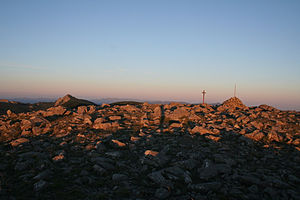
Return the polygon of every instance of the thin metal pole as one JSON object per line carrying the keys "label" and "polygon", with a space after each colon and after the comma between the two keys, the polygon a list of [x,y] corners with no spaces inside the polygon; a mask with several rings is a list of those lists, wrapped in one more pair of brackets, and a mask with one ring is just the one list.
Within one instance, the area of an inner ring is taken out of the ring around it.
{"label": "thin metal pole", "polygon": [[234,97],[236,97],[236,85],[235,83],[234,93]]}

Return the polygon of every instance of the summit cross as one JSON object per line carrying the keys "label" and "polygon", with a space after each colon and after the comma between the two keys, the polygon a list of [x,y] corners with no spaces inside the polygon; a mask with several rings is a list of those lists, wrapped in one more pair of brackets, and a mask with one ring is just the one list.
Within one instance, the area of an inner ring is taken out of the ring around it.
{"label": "summit cross", "polygon": [[203,97],[203,105],[205,101],[204,102],[206,91],[204,90],[202,91]]}

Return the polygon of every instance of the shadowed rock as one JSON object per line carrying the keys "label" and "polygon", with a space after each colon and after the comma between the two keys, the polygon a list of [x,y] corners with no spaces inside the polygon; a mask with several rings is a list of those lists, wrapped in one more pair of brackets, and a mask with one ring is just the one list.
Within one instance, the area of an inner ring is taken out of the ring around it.
{"label": "shadowed rock", "polygon": [[23,113],[11,113],[0,115],[0,199],[293,199],[299,199],[300,169],[300,113],[295,111],[281,111],[265,105],[257,107],[245,107],[237,97],[227,100],[220,106],[180,104],[155,105],[151,104],[119,104],[99,106],[81,106],[76,109],[69,109],[81,101],[68,95],[58,101],[56,106],[43,111]]}
{"label": "shadowed rock", "polygon": [[60,98],[55,102],[54,106],[62,106],[68,108],[75,108],[79,106],[95,105],[94,103],[86,100],[80,99],[78,99],[68,94],[64,96],[65,97]]}

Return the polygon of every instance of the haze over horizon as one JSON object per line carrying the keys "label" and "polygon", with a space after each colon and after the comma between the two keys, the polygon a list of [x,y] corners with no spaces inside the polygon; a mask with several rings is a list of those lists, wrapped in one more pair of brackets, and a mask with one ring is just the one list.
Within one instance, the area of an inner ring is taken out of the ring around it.
{"label": "haze over horizon", "polygon": [[201,92],[204,88],[207,92],[206,101],[210,103],[222,102],[233,95],[234,84],[237,83],[237,96],[247,105],[255,105],[266,104],[282,109],[300,110],[300,12],[300,2],[295,0],[285,1],[272,0],[254,1],[145,1],[66,1],[35,1],[31,0],[25,1],[0,1],[0,98],[31,97],[61,97],[68,93],[78,98],[125,98],[155,100],[169,100],[193,102],[200,102],[202,97]]}

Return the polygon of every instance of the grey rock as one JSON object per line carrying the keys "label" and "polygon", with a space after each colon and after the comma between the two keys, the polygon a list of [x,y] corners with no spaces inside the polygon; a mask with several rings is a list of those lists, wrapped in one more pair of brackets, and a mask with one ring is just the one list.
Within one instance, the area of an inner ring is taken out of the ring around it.
{"label": "grey rock", "polygon": [[161,171],[155,171],[157,172],[153,172],[149,174],[148,173],[148,177],[149,177],[151,181],[155,182],[157,184],[161,185],[165,183],[166,181],[166,180],[161,173]]}
{"label": "grey rock", "polygon": [[111,152],[106,152],[105,155],[107,155],[115,159],[118,158],[120,158],[122,156],[122,152],[118,151],[115,151]]}
{"label": "grey rock", "polygon": [[277,193],[273,188],[269,187],[268,187],[264,189],[264,193],[265,193],[270,197],[268,198],[274,199],[278,199]]}
{"label": "grey rock", "polygon": [[123,174],[113,174],[112,176],[112,180],[115,182],[120,182],[128,180],[128,176]]}
{"label": "grey rock", "polygon": [[300,183],[300,179],[295,176],[291,174],[287,176],[289,177],[288,178],[289,182],[295,183],[298,184]]}
{"label": "grey rock", "polygon": [[115,168],[116,167],[112,164],[107,162],[102,162],[97,164],[99,165],[105,169],[111,171],[109,170],[114,170]]}
{"label": "grey rock", "polygon": [[34,177],[32,178],[35,180],[48,179],[50,177],[51,173],[52,172],[48,169],[46,170],[41,172]]}
{"label": "grey rock", "polygon": [[199,176],[199,178],[204,180],[208,180],[215,177],[219,174],[218,170],[215,166],[211,166],[209,167],[200,169]]}
{"label": "grey rock", "polygon": [[208,183],[194,184],[189,186],[190,191],[191,190],[194,190],[202,193],[206,193],[210,191],[216,192],[217,191],[221,188],[222,184],[219,182],[206,182]]}
{"label": "grey rock", "polygon": [[93,169],[98,175],[102,175],[106,173],[106,170],[98,165],[96,163],[93,167]]}
{"label": "grey rock", "polygon": [[[125,102],[102,106],[85,106],[77,108],[72,106],[51,108],[47,111],[34,111],[30,113],[17,113],[10,116],[0,114],[0,174],[1,184],[0,197],[9,198],[11,192],[22,188],[22,192],[15,192],[15,198],[61,199],[75,191],[78,198],[91,199],[278,199],[299,199],[300,167],[299,111],[277,111],[262,107],[234,106],[241,103],[238,99],[233,99],[220,106],[211,106],[206,104],[196,105],[173,103],[166,105],[142,104],[131,102]],[[29,194],[32,189],[36,194]],[[48,114],[47,119],[41,117]],[[194,132],[203,134],[189,134]],[[72,98],[67,96],[65,100]]]}
{"label": "grey rock", "polygon": [[248,188],[248,189],[250,192],[255,194],[256,193],[259,191],[257,186],[255,185],[253,185]]}
{"label": "grey rock", "polygon": [[38,192],[44,189],[45,189],[48,184],[46,181],[42,180],[39,181],[34,184],[34,191]]}
{"label": "grey rock", "polygon": [[30,168],[30,166],[32,166],[34,162],[34,160],[26,160],[28,161],[21,162],[17,162],[17,164],[15,166],[15,170],[18,171],[22,171],[26,170]]}
{"label": "grey rock", "polygon": [[238,178],[240,182],[248,185],[253,185],[251,184],[259,185],[261,183],[260,179],[255,177],[256,176],[250,175],[242,175],[244,176],[239,176]]}
{"label": "grey rock", "polygon": [[181,161],[177,163],[179,167],[180,166],[181,166],[185,168],[186,169],[191,170],[195,168],[199,165],[199,162],[194,159],[189,159],[187,160]]}
{"label": "grey rock", "polygon": [[167,189],[163,187],[160,188],[155,191],[155,197],[159,199],[165,199],[169,197],[171,192]]}

